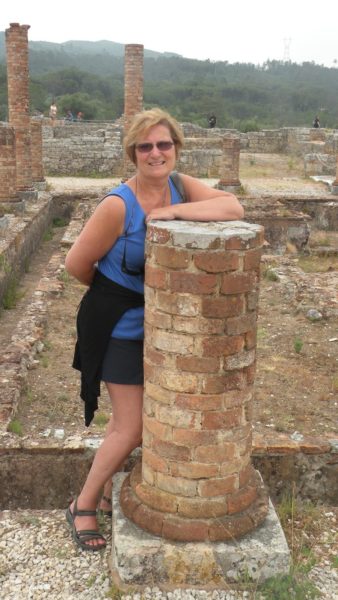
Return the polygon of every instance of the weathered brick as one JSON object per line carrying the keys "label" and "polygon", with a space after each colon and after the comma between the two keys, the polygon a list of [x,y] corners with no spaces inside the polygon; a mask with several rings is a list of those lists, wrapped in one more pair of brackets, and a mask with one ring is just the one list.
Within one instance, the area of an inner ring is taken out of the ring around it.
{"label": "weathered brick", "polygon": [[259,270],[262,252],[262,248],[256,248],[254,249],[249,250],[244,254],[243,265],[244,271],[253,270]]}
{"label": "weathered brick", "polygon": [[195,412],[186,410],[182,410],[175,406],[168,407],[167,405],[159,404],[155,407],[155,417],[159,422],[171,425],[177,428],[188,428],[192,429],[199,428],[198,423],[199,414]]}
{"label": "weathered brick", "polygon": [[227,514],[227,497],[223,497],[209,498],[205,499],[201,498],[196,498],[178,497],[178,515],[180,516],[187,517],[192,519],[197,518],[207,519],[212,518],[216,519]]}
{"label": "weathered brick", "polygon": [[241,512],[249,507],[254,501],[257,497],[257,492],[256,488],[252,487],[247,487],[240,490],[234,494],[228,496],[228,510],[229,514]]}
{"label": "weathered brick", "polygon": [[231,494],[238,490],[238,479],[237,475],[233,475],[223,478],[209,479],[198,483],[198,492],[201,497],[211,497],[218,496],[226,494]]}
{"label": "weathered brick", "polygon": [[252,329],[256,328],[256,322],[257,318],[255,314],[250,313],[250,314],[243,315],[239,317],[231,317],[227,320],[226,325],[226,333],[231,336],[234,335],[238,335],[246,333]]}
{"label": "weathered brick", "polygon": [[209,463],[185,462],[172,462],[170,472],[173,477],[183,477],[189,479],[197,479],[215,477],[219,476],[219,469],[218,465],[213,464]]}
{"label": "weathered brick", "polygon": [[204,334],[222,334],[224,331],[224,322],[223,318],[218,318],[206,319],[199,316],[195,318],[188,317],[174,316],[173,321],[173,327],[174,331],[178,331],[186,333],[197,334],[199,333]]}
{"label": "weathered brick", "polygon": [[136,485],[135,493],[137,496],[144,504],[161,512],[170,513],[177,513],[178,503],[177,497],[169,493],[152,487],[144,483]]}
{"label": "weathered brick", "polygon": [[204,445],[200,445],[194,450],[193,455],[193,459],[199,461],[208,463],[215,463],[219,464],[225,461],[233,461],[235,454],[235,449],[236,447],[234,443],[229,442],[220,444],[219,443]]}
{"label": "weathered brick", "polygon": [[174,404],[175,400],[175,396],[174,392],[172,392],[148,381],[145,381],[145,395],[147,395],[154,400],[163,404],[169,405]]}
{"label": "weathered brick", "polygon": [[133,514],[133,521],[140,527],[156,535],[163,535],[163,526],[165,514],[155,510],[141,503],[135,510]]}
{"label": "weathered brick", "polygon": [[208,541],[208,533],[209,527],[207,521],[180,518],[168,515],[164,520],[162,533],[163,537],[178,541]]}
{"label": "weathered brick", "polygon": [[179,373],[162,369],[159,375],[160,384],[165,388],[171,390],[178,392],[193,393],[198,393],[200,386],[199,379],[198,375],[194,375],[190,373]]}
{"label": "weathered brick", "polygon": [[189,317],[196,316],[200,314],[201,299],[198,297],[194,297],[183,295],[176,294],[174,295],[170,292],[165,292],[159,290],[157,294],[156,299],[157,308],[162,311],[167,312],[171,314],[176,314]]}
{"label": "weathered brick", "polygon": [[208,373],[217,373],[220,368],[220,360],[216,358],[201,357],[201,358],[194,356],[183,356],[177,357],[176,362],[177,368],[180,370],[193,372]]}
{"label": "weathered brick", "polygon": [[227,357],[224,362],[224,371],[242,369],[251,365],[255,360],[255,350],[249,350],[251,351],[246,351]]}
{"label": "weathered brick", "polygon": [[236,336],[227,336],[216,336],[208,337],[204,338],[202,342],[203,356],[212,357],[227,356],[235,354],[243,350],[245,341],[244,337],[240,335]]}
{"label": "weathered brick", "polygon": [[154,440],[153,447],[154,452],[168,460],[172,460],[189,461],[191,458],[191,449],[187,446],[177,443],[172,442],[168,442],[161,440]]}
{"label": "weathered brick", "polygon": [[156,268],[146,264],[145,275],[145,284],[150,287],[158,289],[167,289],[167,273],[162,269]]}
{"label": "weathered brick", "polygon": [[218,412],[216,411],[209,411],[202,415],[202,429],[227,429],[240,426],[242,422],[243,418],[243,412],[242,407],[237,407]]}
{"label": "weathered brick", "polygon": [[216,441],[215,436],[215,432],[211,431],[194,431],[183,429],[174,429],[172,433],[173,437],[173,442],[177,442],[179,444],[183,444],[189,447],[195,447],[201,445],[213,445]]}
{"label": "weathered brick", "polygon": [[171,493],[180,495],[185,496],[192,497],[197,495],[197,482],[193,480],[188,480],[184,478],[177,477],[173,477],[158,472],[157,477],[157,487],[163,490]]}
{"label": "weathered brick", "polygon": [[236,538],[241,537],[245,534],[254,529],[254,524],[248,515],[244,514],[239,514],[219,519],[211,524],[209,528],[209,538],[211,542],[215,542],[225,540],[232,540]]}
{"label": "weathered brick", "polygon": [[166,244],[169,240],[170,242],[170,236],[171,238],[169,231],[159,227],[155,227],[157,226],[149,222],[147,229],[146,236],[147,241],[152,242],[156,244]]}
{"label": "weathered brick", "polygon": [[165,351],[170,353],[187,354],[192,352],[194,348],[194,340],[192,336],[159,330],[154,330],[152,338],[153,344],[157,349]]}
{"label": "weathered brick", "polygon": [[224,319],[224,318],[232,316],[237,316],[243,313],[244,307],[244,295],[229,295],[229,296],[205,298],[202,299],[202,315],[211,319],[220,318]]}
{"label": "weathered brick", "polygon": [[186,293],[204,295],[213,293],[216,289],[218,280],[216,275],[206,274],[179,272],[171,272],[169,275],[169,283],[168,287],[171,292]]}
{"label": "weathered brick", "polygon": [[166,355],[165,353],[146,344],[145,345],[144,352],[145,356],[145,360],[149,363],[148,364],[154,365],[161,366],[166,363]]}
{"label": "weathered brick", "polygon": [[175,401],[176,406],[190,410],[203,411],[220,409],[223,405],[223,394],[214,395],[202,394],[201,395],[195,394],[177,394]]}
{"label": "weathered brick", "polygon": [[232,271],[237,269],[239,264],[239,255],[236,253],[227,252],[223,251],[217,252],[215,251],[211,253],[196,253],[194,257],[194,262],[196,267],[201,270],[211,273],[215,273]]}
{"label": "weathered brick", "polygon": [[155,418],[148,417],[147,415],[143,415],[143,425],[157,438],[163,440],[170,441],[172,438],[172,427],[166,424],[159,423]]}
{"label": "weathered brick", "polygon": [[170,329],[172,326],[172,316],[167,313],[163,313],[163,312],[151,309],[147,304],[145,310],[145,322],[161,329]]}
{"label": "weathered brick", "polygon": [[153,255],[155,260],[159,265],[167,267],[171,269],[180,269],[184,270],[188,267],[191,259],[190,253],[186,250],[165,246],[153,246]]}
{"label": "weathered brick", "polygon": [[256,282],[257,277],[252,271],[243,273],[239,272],[224,275],[222,276],[221,293],[224,294],[239,294],[251,291]]}
{"label": "weathered brick", "polygon": [[147,448],[143,447],[142,452],[142,458],[144,463],[150,466],[153,471],[158,471],[164,473],[169,473],[169,468],[168,461],[162,457],[161,457]]}

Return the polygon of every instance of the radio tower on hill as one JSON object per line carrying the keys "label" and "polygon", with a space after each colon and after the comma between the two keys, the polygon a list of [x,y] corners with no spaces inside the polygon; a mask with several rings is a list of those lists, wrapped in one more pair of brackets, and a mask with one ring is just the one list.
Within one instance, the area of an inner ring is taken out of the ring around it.
{"label": "radio tower on hill", "polygon": [[284,38],[284,52],[283,61],[286,62],[290,62],[290,52],[291,38]]}

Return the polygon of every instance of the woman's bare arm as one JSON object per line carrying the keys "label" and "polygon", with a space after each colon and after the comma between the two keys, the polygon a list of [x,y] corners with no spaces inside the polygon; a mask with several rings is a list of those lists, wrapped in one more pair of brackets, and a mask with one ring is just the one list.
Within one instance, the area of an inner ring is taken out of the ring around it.
{"label": "woman's bare arm", "polygon": [[212,221],[239,220],[243,218],[245,211],[234,194],[221,190],[214,189],[197,179],[186,175],[180,175],[183,183],[187,199],[187,202],[168,206],[152,210],[148,215],[146,221],[157,220],[168,220],[177,219],[199,221]]}
{"label": "woman's bare arm", "polygon": [[105,255],[114,244],[116,240],[122,233],[124,228],[125,208],[123,200],[116,196],[107,196],[99,204],[85,225],[83,229],[66,256],[65,267],[67,271],[79,281],[86,285],[90,285],[94,275],[96,262]]}

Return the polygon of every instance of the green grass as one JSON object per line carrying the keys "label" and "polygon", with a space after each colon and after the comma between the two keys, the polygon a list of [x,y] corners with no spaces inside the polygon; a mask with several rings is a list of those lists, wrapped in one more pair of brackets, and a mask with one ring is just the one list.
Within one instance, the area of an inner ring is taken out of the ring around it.
{"label": "green grass", "polygon": [[23,434],[23,427],[19,420],[16,419],[12,419],[8,425],[7,430],[8,431],[15,434],[19,436],[22,436]]}

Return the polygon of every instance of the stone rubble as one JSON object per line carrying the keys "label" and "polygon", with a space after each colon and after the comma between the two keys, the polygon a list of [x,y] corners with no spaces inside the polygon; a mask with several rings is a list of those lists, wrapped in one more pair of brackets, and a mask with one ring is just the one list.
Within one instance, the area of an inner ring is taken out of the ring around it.
{"label": "stone rubble", "polygon": [[[64,511],[60,510],[43,511],[20,510],[16,511],[3,511],[0,515],[0,600],[102,600],[109,597],[126,600],[225,600],[263,599],[256,590],[252,591],[235,589],[219,590],[178,589],[164,592],[156,586],[122,592],[111,577],[111,537],[109,533],[110,519],[100,520],[100,524],[108,542],[106,550],[98,553],[84,552],[76,548],[71,538],[69,527],[66,522]],[[320,591],[322,600],[338,600],[338,570],[324,553],[321,557],[320,562],[313,567],[309,574],[309,578]],[[327,532],[328,540],[333,533],[331,530]]]}

